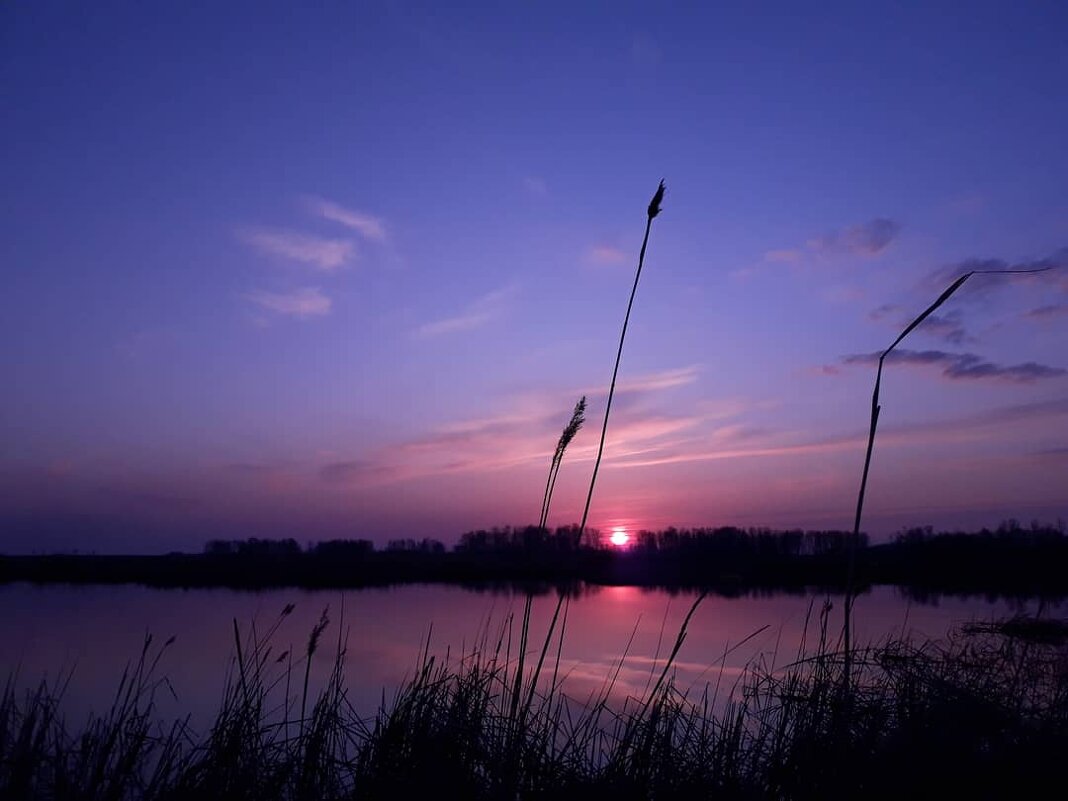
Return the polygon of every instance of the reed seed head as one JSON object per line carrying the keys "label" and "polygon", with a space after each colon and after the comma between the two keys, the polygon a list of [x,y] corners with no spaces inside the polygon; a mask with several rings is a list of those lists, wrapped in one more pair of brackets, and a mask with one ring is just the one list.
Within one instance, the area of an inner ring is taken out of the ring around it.
{"label": "reed seed head", "polygon": [[319,621],[313,628],[308,641],[306,652],[309,658],[316,652],[320,638],[328,623],[328,613],[325,608]]}
{"label": "reed seed head", "polygon": [[586,407],[586,397],[582,396],[580,400],[575,405],[572,416],[569,422],[562,432],[556,448],[556,459],[562,458],[565,450],[581,428],[585,420],[584,414]]}
{"label": "reed seed head", "polygon": [[661,180],[657,190],[652,199],[648,207],[648,217],[650,220],[656,217],[661,211],[660,205],[663,199],[665,192],[665,185],[663,180]]}

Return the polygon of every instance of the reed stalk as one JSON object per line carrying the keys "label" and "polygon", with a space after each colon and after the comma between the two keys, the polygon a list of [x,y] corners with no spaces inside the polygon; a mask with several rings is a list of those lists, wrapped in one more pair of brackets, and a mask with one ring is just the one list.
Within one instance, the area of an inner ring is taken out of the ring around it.
{"label": "reed stalk", "polygon": [[665,190],[665,181],[661,180],[657,189],[647,208],[647,221],[639,256],[638,264],[626,310],[619,341],[609,389],[596,458],[579,529],[579,538],[584,534],[597,477],[603,453],[609,419],[624,343],[635,296],[642,271],[653,219],[660,213]]}
{"label": "reed stalk", "polygon": [[881,379],[885,360],[904,339],[954,294],[972,276],[982,274],[1024,274],[1045,272],[1052,268],[1045,267],[1033,269],[972,270],[961,275],[944,290],[932,304],[903,329],[893,342],[879,356],[875,382],[872,395],[869,431],[860,485],[857,498],[853,530],[849,548],[846,590],[843,614],[843,642],[844,650],[843,685],[848,693],[852,663],[852,608],[855,598],[855,573],[856,553],[859,543],[863,506],[877,427],[881,410],[880,399]]}

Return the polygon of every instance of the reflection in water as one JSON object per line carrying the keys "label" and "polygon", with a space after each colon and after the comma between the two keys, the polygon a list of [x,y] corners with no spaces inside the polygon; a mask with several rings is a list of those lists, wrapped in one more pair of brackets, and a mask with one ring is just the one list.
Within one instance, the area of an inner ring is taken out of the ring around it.
{"label": "reflection in water", "polygon": [[[6,614],[0,618],[0,673],[17,672],[23,686],[75,670],[66,697],[67,715],[77,720],[89,709],[108,705],[125,664],[138,653],[147,631],[160,640],[177,637],[161,665],[178,698],[159,697],[161,715],[191,714],[194,722],[207,720],[217,707],[233,647],[233,621],[245,631],[254,624],[260,634],[276,622],[287,603],[296,605],[273,635],[274,653],[301,653],[313,627],[326,607],[331,621],[311,667],[312,682],[324,681],[333,661],[338,634],[347,642],[346,666],[351,700],[359,711],[369,714],[411,674],[423,648],[454,662],[482,642],[495,641],[522,617],[523,591],[474,593],[455,586],[407,586],[345,592],[280,590],[252,593],[218,589],[178,591],[129,586],[36,586],[20,584],[0,587],[0,603]],[[566,693],[580,702],[602,688],[615,675],[614,697],[639,696],[660,673],[695,594],[619,586],[587,588],[572,593],[559,665]],[[707,686],[728,694],[745,666],[757,658],[772,666],[795,658],[809,620],[809,639],[825,597],[777,594],[734,598],[708,595],[695,614],[675,665],[680,686],[699,693]],[[937,605],[914,603],[891,588],[878,588],[856,602],[857,642],[875,642],[898,632],[917,637],[942,637],[955,624],[1035,609],[1038,602],[942,598]],[[530,641],[539,648],[556,604],[556,591],[547,585],[534,597]],[[838,598],[829,598],[835,610],[830,619],[836,626]]]}

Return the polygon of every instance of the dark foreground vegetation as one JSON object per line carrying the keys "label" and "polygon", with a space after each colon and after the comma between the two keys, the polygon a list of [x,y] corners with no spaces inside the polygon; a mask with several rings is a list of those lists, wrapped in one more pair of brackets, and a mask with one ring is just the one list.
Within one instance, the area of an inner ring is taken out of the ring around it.
{"label": "dark foreground vegetation", "polygon": [[686,634],[684,623],[670,658],[656,664],[643,697],[621,700],[613,694],[613,675],[599,694],[585,699],[568,699],[550,657],[535,688],[529,670],[518,682],[507,626],[462,658],[441,662],[425,654],[410,681],[372,717],[362,717],[346,699],[344,642],[338,640],[334,670],[319,692],[308,692],[307,661],[329,638],[325,615],[300,655],[272,651],[269,631],[260,639],[235,631],[235,654],[216,718],[199,731],[182,721],[161,725],[152,700],[165,687],[159,678],[162,649],[148,641],[140,658],[123,675],[111,710],[86,720],[64,720],[61,683],[17,691],[10,681],[0,700],[0,798],[101,800],[438,798],[487,799],[778,799],[1025,798],[1062,782],[1062,758],[1068,747],[1068,653],[1063,622],[1018,619],[962,629],[941,645],[894,640],[853,651],[850,681],[843,682],[843,654],[829,642],[826,606],[808,644],[785,666],[757,663],[734,685],[724,678],[688,692],[673,682],[671,663]]}
{"label": "dark foreground vegetation", "polygon": [[[380,550],[367,540],[333,540],[302,547],[296,540],[211,541],[201,554],[142,556],[53,555],[0,557],[0,582],[138,583],[166,587],[223,586],[243,588],[288,587],[353,587],[411,582],[446,582],[485,586],[500,583],[540,583],[544,587],[587,584],[655,586],[671,589],[708,589],[729,595],[759,589],[843,589],[848,578],[850,532],[720,528],[640,531],[626,550],[602,545],[595,532],[580,539],[577,526],[550,530],[532,525],[467,532],[451,550],[435,540],[397,540]],[[992,531],[934,533],[930,528],[905,530],[892,542],[870,546],[862,536],[856,553],[855,586],[900,585],[918,594],[951,592],[1019,595],[1068,594],[1068,536],[1064,524],[1024,526],[1009,520]]]}

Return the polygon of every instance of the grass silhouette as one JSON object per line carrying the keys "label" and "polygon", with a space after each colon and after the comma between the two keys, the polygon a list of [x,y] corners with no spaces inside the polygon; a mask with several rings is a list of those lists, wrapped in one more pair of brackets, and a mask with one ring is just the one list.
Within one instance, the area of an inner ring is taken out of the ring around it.
{"label": "grass silhouette", "polygon": [[877,365],[876,377],[872,395],[869,431],[854,519],[853,535],[851,540],[843,615],[843,640],[845,657],[843,682],[847,689],[850,682],[850,659],[852,639],[851,623],[854,594],[853,586],[857,545],[859,541],[864,501],[877,427],[881,410],[880,395],[883,368],[886,359],[904,339],[952,296],[969,279],[975,275],[1026,274],[1046,272],[1050,267],[1031,269],[988,269],[967,271],[954,280],[926,309],[903,329],[890,345],[880,354]]}
{"label": "grass silhouette", "polygon": [[[272,649],[272,628],[262,637],[250,626],[231,665],[218,712],[201,732],[184,719],[167,724],[157,720],[154,695],[168,687],[158,671],[165,646],[153,648],[151,638],[121,678],[112,708],[70,729],[62,714],[63,680],[19,693],[10,679],[0,696],[0,797],[12,801],[49,798],[119,801],[226,798],[241,801],[375,799],[449,795],[469,799],[709,798],[732,799],[873,799],[1025,796],[1060,778],[1060,756],[1068,745],[1068,677],[1064,627],[1039,631],[1016,620],[1001,626],[964,628],[942,643],[890,639],[854,651],[855,685],[847,707],[838,689],[844,654],[829,647],[827,604],[791,663],[751,662],[732,689],[693,692],[676,684],[668,657],[654,686],[639,697],[619,698],[617,667],[585,702],[569,698],[557,682],[538,690],[520,727],[511,708],[516,665],[507,653],[507,625],[491,636],[488,623],[470,652],[442,659],[423,649],[410,679],[368,717],[347,700],[344,639],[339,636],[333,664],[314,697],[289,696],[293,677],[308,670]],[[672,658],[685,639],[688,615],[678,634]],[[317,624],[308,643],[325,633]]]}
{"label": "grass silhouette", "polygon": [[560,467],[565,451],[585,422],[586,397],[582,396],[575,406],[571,418],[562,431],[554,451],[546,484],[539,520],[539,529],[546,527],[552,497]]}
{"label": "grass silhouette", "polygon": [[629,321],[637,289],[642,271],[651,229],[652,221],[659,215],[666,188],[662,179],[647,209],[647,220],[636,271],[622,327],[610,384],[596,457],[579,528],[580,534],[585,531],[597,477],[603,453],[610,413]]}

